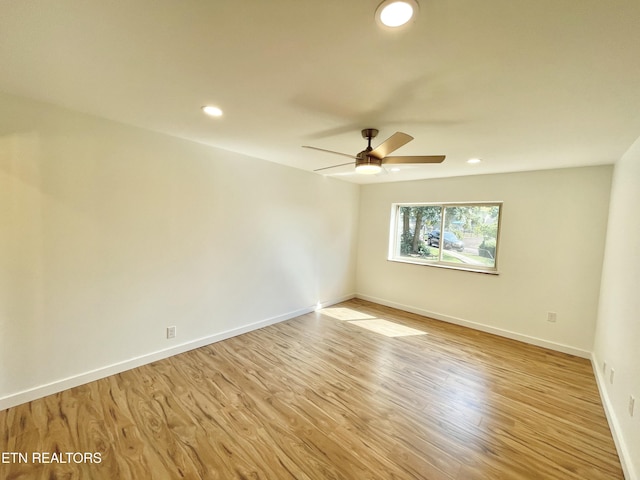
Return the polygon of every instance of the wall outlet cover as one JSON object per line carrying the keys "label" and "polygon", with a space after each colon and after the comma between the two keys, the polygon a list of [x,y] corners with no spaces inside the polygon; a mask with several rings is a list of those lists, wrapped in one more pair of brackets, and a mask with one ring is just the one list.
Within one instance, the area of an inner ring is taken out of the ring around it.
{"label": "wall outlet cover", "polygon": [[167,327],[167,339],[171,339],[176,337],[176,327],[174,326],[170,327]]}

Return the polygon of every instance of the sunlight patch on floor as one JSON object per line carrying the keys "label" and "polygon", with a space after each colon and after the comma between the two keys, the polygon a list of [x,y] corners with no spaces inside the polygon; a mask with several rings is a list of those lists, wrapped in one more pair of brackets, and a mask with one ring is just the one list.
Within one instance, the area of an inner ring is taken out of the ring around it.
{"label": "sunlight patch on floor", "polygon": [[318,310],[321,314],[326,315],[338,320],[344,321],[388,337],[397,337],[417,335],[426,335],[426,332],[411,328],[391,321],[380,319],[353,309],[336,307],[337,308],[326,308]]}
{"label": "sunlight patch on floor", "polygon": [[411,328],[400,324],[385,320],[380,319],[351,321],[348,322],[374,332],[390,337],[396,337],[418,335],[426,335],[426,332]]}
{"label": "sunlight patch on floor", "polygon": [[340,320],[347,321],[356,320],[373,319],[376,317],[363,313],[359,312],[355,310],[347,308],[341,308],[338,307],[334,308],[326,308],[319,310],[323,315],[327,315],[331,317]]}

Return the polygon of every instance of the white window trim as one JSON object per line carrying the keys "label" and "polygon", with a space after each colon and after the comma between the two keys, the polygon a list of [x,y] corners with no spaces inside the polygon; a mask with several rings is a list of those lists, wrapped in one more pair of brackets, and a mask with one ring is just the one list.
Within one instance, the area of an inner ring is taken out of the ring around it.
{"label": "white window trim", "polygon": [[[426,266],[440,268],[495,275],[499,275],[498,266],[498,258],[499,254],[503,209],[503,201],[474,201],[470,202],[413,202],[393,203],[391,207],[391,213],[389,233],[389,240],[388,261],[422,266]],[[464,266],[458,263],[447,262],[439,259],[435,260],[429,260],[417,258],[413,259],[397,255],[399,238],[398,230],[401,215],[399,213],[401,207],[417,207],[420,206],[433,206],[442,208],[442,213],[440,227],[440,232],[444,231],[444,208],[454,206],[499,206],[498,223],[496,241],[496,254],[493,267]]]}

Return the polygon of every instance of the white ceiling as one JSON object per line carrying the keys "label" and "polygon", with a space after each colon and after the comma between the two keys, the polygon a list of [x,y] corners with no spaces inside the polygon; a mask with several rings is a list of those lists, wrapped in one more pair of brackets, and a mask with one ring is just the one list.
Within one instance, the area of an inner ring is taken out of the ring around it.
{"label": "white ceiling", "polygon": [[[383,31],[375,25],[374,12],[380,0],[0,0],[0,90],[291,166],[310,170],[348,161],[342,157],[300,148],[305,144],[356,155],[366,144],[359,131],[367,126],[381,129],[374,146],[398,130],[411,134],[416,139],[394,153],[398,155],[447,154],[444,164],[407,167],[400,172],[376,176],[353,175],[351,166],[328,171],[345,180],[362,183],[614,163],[640,135],[640,0],[420,0],[421,10],[416,22],[398,32]],[[226,113],[220,120],[207,117],[199,110],[204,104],[218,104]],[[465,163],[470,157],[482,157],[483,163],[473,166]]]}

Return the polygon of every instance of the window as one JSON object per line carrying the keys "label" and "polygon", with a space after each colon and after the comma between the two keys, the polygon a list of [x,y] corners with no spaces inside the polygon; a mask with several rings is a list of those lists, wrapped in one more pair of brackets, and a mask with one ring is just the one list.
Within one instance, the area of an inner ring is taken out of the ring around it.
{"label": "window", "polygon": [[497,257],[501,208],[502,202],[482,203],[414,204],[394,204],[392,212],[390,249],[389,260],[396,261],[492,273],[497,273]]}

